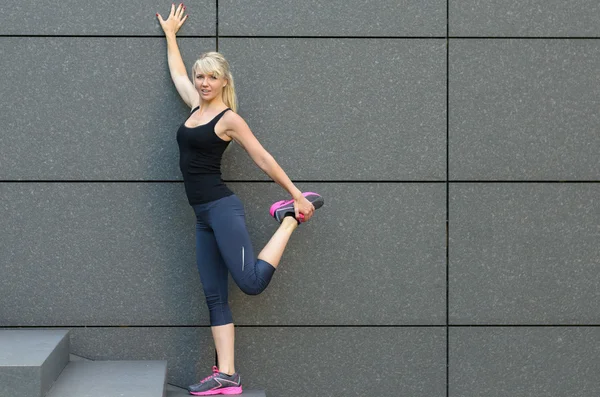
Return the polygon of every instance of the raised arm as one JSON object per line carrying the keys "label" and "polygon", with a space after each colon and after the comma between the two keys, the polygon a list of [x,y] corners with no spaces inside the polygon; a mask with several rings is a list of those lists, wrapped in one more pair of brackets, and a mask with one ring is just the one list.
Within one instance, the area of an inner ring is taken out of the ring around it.
{"label": "raised arm", "polygon": [[160,14],[156,14],[163,30],[167,41],[167,52],[169,69],[172,80],[179,94],[186,104],[192,108],[198,106],[200,101],[198,93],[193,84],[188,77],[187,72],[176,41],[176,34],[180,28],[187,19],[188,15],[183,16],[186,8],[182,2],[176,9],[173,3],[168,19],[164,20]]}

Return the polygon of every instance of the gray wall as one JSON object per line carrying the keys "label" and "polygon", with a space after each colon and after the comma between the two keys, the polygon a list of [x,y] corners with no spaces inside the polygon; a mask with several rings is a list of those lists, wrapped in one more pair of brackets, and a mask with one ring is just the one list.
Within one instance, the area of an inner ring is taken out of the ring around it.
{"label": "gray wall", "polygon": [[[187,5],[190,16],[178,39],[188,68],[200,52],[218,49],[231,60],[243,116],[259,139],[302,189],[322,192],[327,205],[294,235],[272,284],[261,296],[247,297],[232,284],[231,302],[237,327],[237,365],[248,388],[265,388],[269,396],[302,397],[310,395],[345,396],[598,396],[600,390],[600,149],[600,6],[596,0],[470,0],[342,1],[206,0]],[[168,2],[66,1],[48,6],[28,0],[0,8],[0,209],[2,217],[0,271],[0,327],[56,327],[72,329],[72,352],[93,359],[168,359],[170,383],[184,386],[207,374],[214,360],[208,317],[194,261],[194,217],[185,199],[177,162],[175,131],[188,112],[169,81],[164,39],[153,13],[167,14]],[[225,155],[224,178],[245,203],[249,228],[257,251],[277,228],[267,212],[270,203],[285,196],[237,146]]]}

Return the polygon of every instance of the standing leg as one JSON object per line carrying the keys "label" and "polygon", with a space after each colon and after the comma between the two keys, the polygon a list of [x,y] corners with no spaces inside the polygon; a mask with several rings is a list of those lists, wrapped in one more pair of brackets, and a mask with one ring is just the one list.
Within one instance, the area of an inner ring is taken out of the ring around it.
{"label": "standing leg", "polygon": [[218,246],[213,232],[208,225],[198,220],[196,226],[196,251],[197,263],[210,315],[211,330],[219,359],[219,372],[231,375],[235,372],[234,359],[234,329],[232,317],[228,302],[228,271],[219,252]]}
{"label": "standing leg", "polygon": [[197,264],[210,316],[210,322],[212,326],[232,323],[232,317],[230,309],[228,305],[228,275],[227,268],[220,254],[216,240],[212,230],[201,224],[196,224],[196,254]]}

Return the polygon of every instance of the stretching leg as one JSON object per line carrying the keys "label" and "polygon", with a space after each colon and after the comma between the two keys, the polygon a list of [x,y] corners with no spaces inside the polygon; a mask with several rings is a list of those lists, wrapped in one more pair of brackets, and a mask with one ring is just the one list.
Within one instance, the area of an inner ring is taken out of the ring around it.
{"label": "stretching leg", "polygon": [[291,236],[298,226],[298,222],[292,217],[285,217],[280,226],[270,240],[259,254],[257,259],[263,260],[269,263],[274,267],[277,268],[284,251]]}
{"label": "stretching leg", "polygon": [[256,259],[246,226],[244,208],[237,196],[233,195],[223,199],[223,208],[216,207],[211,212],[210,221],[221,255],[233,279],[243,292],[252,295],[259,294],[267,287],[276,268],[279,264],[282,255],[291,235],[298,225],[294,219],[289,217],[284,220],[269,242],[264,248]]}

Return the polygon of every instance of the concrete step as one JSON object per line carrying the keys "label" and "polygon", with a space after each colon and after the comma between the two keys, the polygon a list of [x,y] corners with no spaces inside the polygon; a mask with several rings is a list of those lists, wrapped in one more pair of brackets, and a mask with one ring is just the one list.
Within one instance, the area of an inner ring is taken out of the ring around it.
{"label": "concrete step", "polygon": [[70,362],[65,369],[46,397],[164,397],[166,393],[166,383],[167,361],[88,361],[83,360]]}
{"label": "concrete step", "polygon": [[[191,397],[187,390],[171,385],[167,385],[167,392],[166,397]],[[255,390],[244,390],[244,392],[237,396],[246,397],[266,397],[265,391]]]}
{"label": "concrete step", "polygon": [[[182,388],[170,384],[166,384],[166,397],[190,397],[190,395],[186,389]],[[265,391],[255,390],[246,390],[240,395],[243,397],[266,397]],[[70,361],[92,361],[83,357],[72,354],[70,354]]]}
{"label": "concrete step", "polygon": [[59,376],[69,361],[69,341],[68,330],[60,330],[0,329],[0,396],[21,397],[43,397]]}

